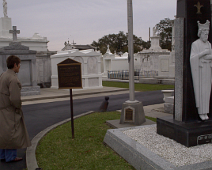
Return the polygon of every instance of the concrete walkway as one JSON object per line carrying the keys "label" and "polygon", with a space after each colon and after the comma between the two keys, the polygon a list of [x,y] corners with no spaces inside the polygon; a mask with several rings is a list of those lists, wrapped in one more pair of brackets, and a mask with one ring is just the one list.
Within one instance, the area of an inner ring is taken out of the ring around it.
{"label": "concrete walkway", "polygon": [[[42,88],[41,91],[40,95],[30,96],[23,96],[21,97],[23,105],[33,104],[38,103],[44,103],[53,102],[57,101],[70,100],[70,91],[68,90],[55,89],[47,88]],[[91,97],[98,96],[114,95],[126,93],[130,93],[128,89],[120,88],[106,87],[102,87],[104,88],[94,89],[89,89],[73,90],[73,98],[75,99]],[[60,125],[68,122],[71,119],[68,119],[49,127],[41,132],[33,138],[31,147],[27,148],[26,155],[26,162],[28,170],[34,170],[38,167],[35,154],[36,148],[38,143],[43,136],[50,131]],[[169,115],[171,115],[163,112],[163,104],[158,104],[154,105],[144,106],[144,111],[146,116],[157,118],[157,117],[161,117]],[[84,115],[92,113],[92,111],[88,111],[88,112],[74,118],[77,118]]]}
{"label": "concrete walkway", "polygon": [[[47,88],[43,88],[41,89],[40,90],[40,95],[28,96],[23,96],[21,97],[22,101],[22,105],[36,104],[43,103],[53,102],[60,101],[70,100],[70,90],[68,89],[55,89]],[[129,89],[123,88],[105,87],[101,88],[95,89],[77,89],[73,90],[72,95],[73,95],[73,99],[81,99],[85,98],[103,96],[112,95],[116,95],[120,94],[129,93]]]}
{"label": "concrete walkway", "polygon": [[[22,102],[28,101],[43,100],[49,99],[60,98],[69,97],[70,95],[70,90],[68,89],[61,89],[45,88],[41,88],[40,91],[40,95],[28,96],[21,96]],[[94,94],[92,95],[94,95],[102,93],[115,92],[121,92],[125,91],[125,92],[129,91],[129,89],[123,88],[105,87],[101,87],[103,88],[93,89],[73,89],[73,96],[79,96],[84,95],[82,96],[88,95]]]}

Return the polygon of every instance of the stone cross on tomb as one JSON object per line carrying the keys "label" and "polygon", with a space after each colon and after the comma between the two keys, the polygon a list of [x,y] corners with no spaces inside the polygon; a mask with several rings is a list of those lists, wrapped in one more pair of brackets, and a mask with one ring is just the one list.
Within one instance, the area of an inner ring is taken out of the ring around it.
{"label": "stone cross on tomb", "polygon": [[17,41],[17,34],[20,34],[20,30],[17,30],[15,25],[14,27],[13,25],[13,30],[8,30],[10,31],[8,32],[13,34],[13,41]]}
{"label": "stone cross on tomb", "polygon": [[72,45],[76,45],[76,43],[74,41],[74,39]]}

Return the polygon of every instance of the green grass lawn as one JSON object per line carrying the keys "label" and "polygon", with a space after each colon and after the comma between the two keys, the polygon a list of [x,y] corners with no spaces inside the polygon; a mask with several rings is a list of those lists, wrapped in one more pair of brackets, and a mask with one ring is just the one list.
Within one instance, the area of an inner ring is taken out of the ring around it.
{"label": "green grass lawn", "polygon": [[[135,91],[148,91],[161,90],[174,89],[174,85],[170,85],[158,84],[145,84],[135,83]],[[127,82],[117,82],[107,81],[103,81],[102,84],[103,86],[112,87],[127,88],[129,88],[129,83]]]}
{"label": "green grass lawn", "polygon": [[45,170],[134,170],[134,168],[112,150],[108,147],[103,144],[103,140],[107,130],[110,128],[104,123],[108,120],[120,119],[120,112],[105,112],[103,113],[95,113],[85,116],[79,118],[74,121],[75,127],[75,139],[72,139],[71,128],[71,124],[70,122],[61,126],[60,126],[49,133],[41,140],[37,148],[36,153],[38,163],[39,167]]}

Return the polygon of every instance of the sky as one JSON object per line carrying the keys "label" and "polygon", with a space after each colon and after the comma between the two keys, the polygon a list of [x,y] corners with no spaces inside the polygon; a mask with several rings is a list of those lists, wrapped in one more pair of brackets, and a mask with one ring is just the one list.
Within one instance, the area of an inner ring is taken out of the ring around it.
{"label": "sky", "polygon": [[[32,37],[34,33],[38,33],[43,37],[47,37],[48,41],[48,49],[51,51],[60,51],[64,46],[64,42],[69,40],[71,44],[74,41],[78,45],[83,45],[90,44],[94,41],[96,41],[105,35],[112,34],[116,34],[120,31],[124,31],[126,33],[128,29],[127,24],[127,0],[15,0],[6,0],[8,8],[7,11],[8,17],[12,18],[12,26],[17,26],[17,28],[21,33],[17,36],[22,37]],[[152,28],[158,23],[165,18],[173,19],[176,14],[176,6],[177,0],[133,0],[133,30],[135,35],[142,38],[146,42],[149,38],[149,26],[152,34]],[[0,17],[3,17],[3,4],[0,10]]]}

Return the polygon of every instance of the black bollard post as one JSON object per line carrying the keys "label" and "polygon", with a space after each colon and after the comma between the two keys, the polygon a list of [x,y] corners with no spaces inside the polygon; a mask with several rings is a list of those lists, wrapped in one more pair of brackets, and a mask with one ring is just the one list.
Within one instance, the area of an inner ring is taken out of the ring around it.
{"label": "black bollard post", "polygon": [[108,103],[109,98],[107,95],[105,98],[105,101],[103,101],[99,109],[99,112],[106,112],[107,110],[107,109],[109,102]]}

